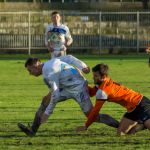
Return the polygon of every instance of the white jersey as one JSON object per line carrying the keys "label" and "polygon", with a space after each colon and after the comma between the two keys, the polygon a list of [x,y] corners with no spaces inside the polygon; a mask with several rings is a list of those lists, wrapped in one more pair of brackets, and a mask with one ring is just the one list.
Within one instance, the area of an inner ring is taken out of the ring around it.
{"label": "white jersey", "polygon": [[62,24],[60,26],[56,26],[52,23],[48,25],[46,29],[45,36],[45,45],[48,47],[50,47],[54,49],[54,51],[60,51],[66,49],[65,44],[66,39],[71,39],[72,41],[72,39],[69,29],[66,25]]}
{"label": "white jersey", "polygon": [[[59,100],[59,98],[61,94],[61,90],[65,90],[67,92],[71,94],[77,95],[79,92],[80,90],[81,92],[86,81],[84,78],[77,69],[70,65],[64,62],[62,62],[65,61],[74,65],[75,65],[81,70],[86,67],[87,67],[86,64],[85,64],[76,58],[70,55],[68,56],[64,56],[59,58],[54,58],[44,64],[42,71],[43,77],[45,82],[51,90],[52,94],[50,103],[48,107],[45,112],[45,113],[49,115],[53,110],[56,104]],[[62,61],[60,60],[64,60]]]}
{"label": "white jersey", "polygon": [[[51,89],[53,93],[53,96],[57,97],[58,96],[59,98],[59,90],[62,89],[68,90],[70,92],[74,93],[78,93],[79,90],[83,85],[85,81],[85,80],[78,70],[72,66],[60,60],[61,59],[54,58],[44,64],[43,69],[43,76],[44,80]],[[81,65],[80,68],[82,68]]]}

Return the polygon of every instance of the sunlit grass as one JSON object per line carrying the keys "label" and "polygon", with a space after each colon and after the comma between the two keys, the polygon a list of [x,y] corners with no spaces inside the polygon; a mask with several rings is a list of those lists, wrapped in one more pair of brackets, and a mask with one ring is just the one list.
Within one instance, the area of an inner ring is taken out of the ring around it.
{"label": "sunlit grass", "polygon": [[[56,107],[52,115],[46,124],[42,125],[36,136],[32,138],[24,135],[17,127],[17,122],[22,122],[26,124],[32,122],[35,113],[40,103],[43,96],[47,94],[48,88],[44,84],[41,77],[37,78],[30,76],[24,67],[25,59],[29,56],[25,55],[14,55],[10,56],[6,55],[0,55],[0,94],[0,150],[6,150],[10,149],[19,150],[43,150],[48,149],[52,150],[54,149],[58,150],[69,149],[88,149],[97,150],[102,149],[106,150],[111,149],[139,149],[148,150],[150,145],[150,132],[147,130],[143,131],[131,136],[117,137],[116,134],[116,129],[114,129],[102,124],[95,123],[90,127],[88,131],[79,134],[74,131],[77,126],[83,125],[86,119],[82,113],[78,105],[72,100],[60,103]],[[99,63],[107,63],[110,68],[110,74],[113,79],[131,88],[144,94],[145,96],[150,97],[150,69],[147,64],[147,56],[137,56],[131,55],[133,56],[77,56],[83,60],[91,67]],[[106,103],[103,107],[101,112],[110,114],[116,119],[120,120],[125,111],[125,109],[116,104],[110,103]],[[92,83],[92,73],[85,75],[91,85]],[[44,61],[48,59],[47,55],[36,55]],[[92,102],[94,103],[95,99],[93,97]]]}

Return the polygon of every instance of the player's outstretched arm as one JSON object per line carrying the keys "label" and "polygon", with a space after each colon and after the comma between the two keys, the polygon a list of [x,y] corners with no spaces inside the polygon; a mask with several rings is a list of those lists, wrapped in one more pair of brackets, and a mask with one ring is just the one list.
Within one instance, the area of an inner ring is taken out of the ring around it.
{"label": "player's outstretched arm", "polygon": [[90,72],[90,68],[82,61],[71,55],[65,55],[67,56],[63,56],[59,58],[60,60],[67,63],[71,65],[73,65],[79,69],[79,70],[84,72],[85,73],[89,73]]}
{"label": "player's outstretched arm", "polygon": [[99,112],[101,108],[105,102],[106,101],[96,100],[96,104],[95,105],[92,109],[88,115],[88,118],[84,126],[80,126],[76,128],[77,133],[78,132],[87,130],[87,129],[92,123],[96,121],[99,114]]}

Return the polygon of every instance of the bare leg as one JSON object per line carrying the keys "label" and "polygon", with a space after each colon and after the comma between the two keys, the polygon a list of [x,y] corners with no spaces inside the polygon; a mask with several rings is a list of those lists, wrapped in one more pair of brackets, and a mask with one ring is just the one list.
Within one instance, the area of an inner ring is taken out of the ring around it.
{"label": "bare leg", "polygon": [[145,121],[144,124],[145,127],[150,130],[150,119],[149,119]]}
{"label": "bare leg", "polygon": [[[41,105],[35,115],[34,120],[32,124],[31,129],[34,133],[36,133],[41,124],[41,116],[44,112],[46,108],[42,105]],[[45,108],[45,109],[44,110],[44,108]]]}
{"label": "bare leg", "polygon": [[41,120],[40,122],[41,118],[42,113],[43,115],[44,110],[45,110],[43,105],[41,103],[41,105],[35,115],[35,117],[31,127],[25,126],[24,124],[20,123],[18,123],[18,125],[19,129],[23,132],[28,136],[35,136],[37,131],[41,124]]}
{"label": "bare leg", "polygon": [[129,133],[129,131],[137,125],[137,122],[126,118],[124,116],[121,121],[117,130],[117,134],[120,135],[124,135]]}
{"label": "bare leg", "polygon": [[48,105],[50,101],[50,95],[47,95],[47,98],[46,96],[44,97],[40,106],[38,110],[35,115],[34,120],[32,124],[31,129],[34,133],[36,133],[41,124],[41,117],[43,113],[44,113],[46,108]]}
{"label": "bare leg", "polygon": [[127,134],[135,134],[137,132],[147,129],[144,125],[145,124],[139,123],[137,125],[130,130]]}

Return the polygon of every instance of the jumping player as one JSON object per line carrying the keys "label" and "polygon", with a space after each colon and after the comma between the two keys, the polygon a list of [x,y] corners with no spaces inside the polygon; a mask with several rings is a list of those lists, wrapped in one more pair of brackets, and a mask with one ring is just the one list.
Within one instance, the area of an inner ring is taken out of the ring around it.
{"label": "jumping player", "polygon": [[119,104],[127,109],[127,111],[124,115],[117,130],[117,134],[119,135],[123,135],[136,132],[136,128],[138,124],[137,120],[138,121],[142,122],[146,128],[150,129],[150,100],[141,94],[130,89],[114,81],[108,77],[108,66],[104,64],[99,64],[92,68],[93,74],[94,83],[97,85],[93,88],[89,87],[89,92],[90,96],[92,96],[96,95],[96,103],[94,107],[88,116],[88,120],[86,121],[85,125],[77,128],[77,131],[82,131],[87,130],[88,127],[96,120],[100,110],[105,102],[107,101],[109,102],[113,102]]}
{"label": "jumping player", "polygon": [[[36,114],[34,121],[30,129],[22,124],[18,124],[19,128],[28,135],[31,136],[35,135],[38,129],[41,124],[42,123],[46,122],[48,118],[52,113],[57,103],[71,98],[75,100],[80,106],[84,114],[85,114],[87,117],[93,106],[90,100],[90,99],[87,88],[87,82],[85,79],[78,70],[85,72],[83,73],[87,73],[90,71],[86,64],[74,57],[69,55],[70,56],[59,57],[59,60],[58,58],[54,58],[45,63],[41,63],[41,61],[37,58],[30,58],[26,61],[25,66],[31,75],[38,76],[42,75],[45,82],[48,86],[50,90],[49,94],[43,98],[45,98],[46,102],[42,102],[42,103],[39,109]],[[107,124],[108,125],[117,128],[119,123],[114,119],[108,115],[104,114],[100,114],[100,117],[95,120],[95,121]],[[74,65],[79,68],[77,69],[70,65],[64,62],[66,62],[67,62]]]}

